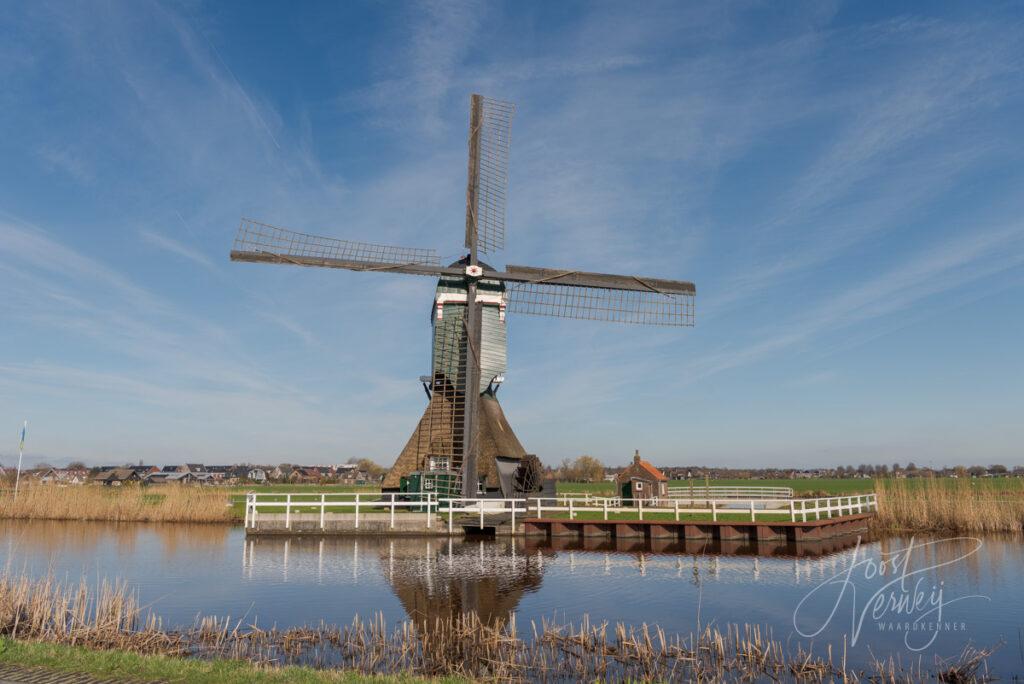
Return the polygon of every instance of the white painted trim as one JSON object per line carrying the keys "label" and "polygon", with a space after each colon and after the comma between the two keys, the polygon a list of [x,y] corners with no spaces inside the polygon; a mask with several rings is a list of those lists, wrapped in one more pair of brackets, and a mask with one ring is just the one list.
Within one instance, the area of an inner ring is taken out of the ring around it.
{"label": "white painted trim", "polygon": [[[436,318],[439,320],[443,318],[443,306],[446,304],[465,304],[469,295],[454,293],[438,293],[435,300],[436,314]],[[489,294],[477,293],[476,301],[486,305],[495,305],[499,307],[499,320],[504,321],[507,303],[504,295],[496,294]]]}

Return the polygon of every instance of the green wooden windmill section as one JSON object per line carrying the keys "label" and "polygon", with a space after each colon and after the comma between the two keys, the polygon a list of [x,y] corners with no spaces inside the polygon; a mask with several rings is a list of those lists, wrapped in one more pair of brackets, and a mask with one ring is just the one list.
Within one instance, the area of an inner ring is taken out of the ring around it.
{"label": "green wooden windmill section", "polygon": [[[453,380],[458,377],[464,316],[467,310],[464,301],[443,304],[441,320],[437,319],[436,306],[432,314],[434,326],[432,352],[432,373],[440,372]],[[482,306],[481,329],[481,355],[480,392],[484,392],[495,376],[504,375],[507,370],[507,335],[505,322],[501,320],[500,306],[486,303]],[[461,282],[441,279],[437,288],[437,294],[466,295],[466,289]],[[500,296],[504,289],[497,281],[481,281],[478,285],[479,295]]]}

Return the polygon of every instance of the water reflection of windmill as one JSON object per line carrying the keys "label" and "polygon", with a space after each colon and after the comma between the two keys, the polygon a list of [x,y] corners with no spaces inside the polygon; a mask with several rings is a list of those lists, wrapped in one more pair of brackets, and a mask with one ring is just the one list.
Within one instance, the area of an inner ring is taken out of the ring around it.
{"label": "water reflection of windmill", "polygon": [[475,543],[429,540],[425,553],[423,541],[391,540],[387,548],[378,548],[381,568],[410,619],[428,624],[472,612],[487,624],[508,620],[511,613],[515,611],[524,594],[541,588],[544,566],[535,558],[522,553],[521,541],[511,540],[501,543],[479,541]]}
{"label": "water reflection of windmill", "polygon": [[432,311],[433,343],[431,375],[422,378],[430,400],[418,425],[384,482],[385,489],[399,488],[404,478],[408,490],[426,489],[426,482],[473,497],[481,490],[498,491],[507,496],[534,490],[539,481],[539,461],[527,454],[506,419],[495,395],[507,369],[506,312],[650,325],[693,326],[695,286],[689,282],[546,268],[508,265],[501,272],[478,260],[479,253],[491,254],[504,248],[506,195],[513,104],[473,95],[471,101],[465,232],[466,257],[444,267],[434,250],[391,247],[302,234],[243,218],[231,255],[232,260],[424,275],[439,278]]}

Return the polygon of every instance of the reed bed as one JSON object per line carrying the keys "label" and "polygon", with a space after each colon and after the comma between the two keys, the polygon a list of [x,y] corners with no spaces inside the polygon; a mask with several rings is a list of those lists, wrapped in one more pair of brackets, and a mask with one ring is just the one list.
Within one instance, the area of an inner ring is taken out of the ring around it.
{"label": "reed bed", "polygon": [[[761,681],[919,681],[925,672],[878,660],[861,671],[846,667],[846,652],[819,655],[774,639],[770,631],[755,625],[708,626],[689,635],[671,635],[656,626],[581,622],[577,624],[531,623],[522,635],[515,619],[488,625],[473,613],[426,621],[404,621],[390,627],[381,615],[340,627],[325,624],[290,629],[264,628],[224,618],[200,617],[187,629],[165,630],[156,616],[142,608],[124,584],[104,582],[95,589],[85,582],[63,584],[50,579],[0,576],[0,637],[150,654],[243,660],[262,666],[299,665],[342,669],[369,675],[453,676],[486,681]],[[929,673],[943,681],[966,681],[942,675],[978,672],[987,654],[971,651],[963,662],[941,663],[942,669]]]}
{"label": "reed bed", "polygon": [[1020,533],[1024,528],[1024,479],[935,479],[892,479],[876,480],[875,484],[878,501],[878,513],[872,522],[876,529],[885,532],[952,532],[983,533],[1009,532]]}
{"label": "reed bed", "polygon": [[75,486],[36,485],[20,488],[16,499],[10,489],[0,493],[0,518],[55,520],[82,520],[128,522],[231,522],[236,516],[224,491],[212,488],[193,486],[167,485],[151,488],[134,485],[111,487],[91,485]]}

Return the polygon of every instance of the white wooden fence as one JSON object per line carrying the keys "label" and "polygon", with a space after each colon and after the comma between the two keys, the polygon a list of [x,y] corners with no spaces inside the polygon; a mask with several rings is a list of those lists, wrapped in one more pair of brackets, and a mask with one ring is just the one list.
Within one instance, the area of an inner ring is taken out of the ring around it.
{"label": "white wooden fence", "polygon": [[[576,519],[576,514],[600,511],[602,520],[609,520],[609,514],[636,514],[638,520],[643,520],[645,514],[672,514],[675,521],[679,521],[681,515],[709,515],[712,521],[717,521],[720,515],[748,514],[751,521],[756,521],[758,515],[763,517],[785,515],[791,522],[812,520],[877,511],[877,503],[875,493],[843,496],[801,499],[731,499],[687,500],[675,498],[623,500],[619,498],[592,498],[584,500],[573,498],[528,498],[528,512],[534,512],[537,517],[543,517],[544,512],[568,513],[569,519]],[[692,505],[699,502],[699,506]]]}
{"label": "white wooden fence", "polygon": [[794,492],[792,488],[786,487],[738,486],[669,486],[668,491],[668,498],[675,498],[687,500],[753,499],[758,500],[763,499],[772,500],[793,498]]}
{"label": "white wooden fence", "polygon": [[[581,513],[591,519],[607,521],[611,515],[629,514],[642,522],[646,516],[671,514],[676,522],[684,515],[709,516],[712,521],[718,521],[720,516],[748,515],[751,522],[783,516],[793,523],[877,511],[876,494],[861,494],[807,499],[685,499],[675,498],[623,500],[618,497],[590,497],[564,496],[541,498],[494,499],[490,498],[438,500],[436,494],[373,493],[273,494],[250,493],[246,495],[245,529],[256,528],[261,512],[284,513],[285,528],[291,529],[292,514],[313,512],[319,514],[319,527],[324,530],[326,515],[331,512],[354,513],[354,528],[359,529],[361,514],[387,512],[390,516],[390,528],[395,528],[395,515],[404,511],[426,513],[426,527],[430,528],[435,514],[446,513],[448,528],[452,531],[456,514],[479,516],[479,526],[483,528],[489,516],[510,516],[513,529],[517,517],[531,515],[541,519],[546,514],[567,514],[568,520],[576,520]],[[591,517],[600,512],[600,518]]]}
{"label": "white wooden fence", "polygon": [[319,494],[297,493],[250,493],[246,494],[245,516],[244,523],[246,529],[256,528],[261,510],[266,513],[266,509],[282,509],[285,516],[285,527],[291,530],[292,514],[312,511],[319,514],[319,528],[325,529],[326,514],[332,509],[337,509],[342,513],[354,513],[354,527],[359,530],[361,513],[374,512],[388,512],[390,516],[390,529],[395,528],[395,513],[408,508],[413,512],[426,513],[426,527],[430,529],[432,520],[438,509],[437,493],[408,494],[404,493],[323,493]]}

